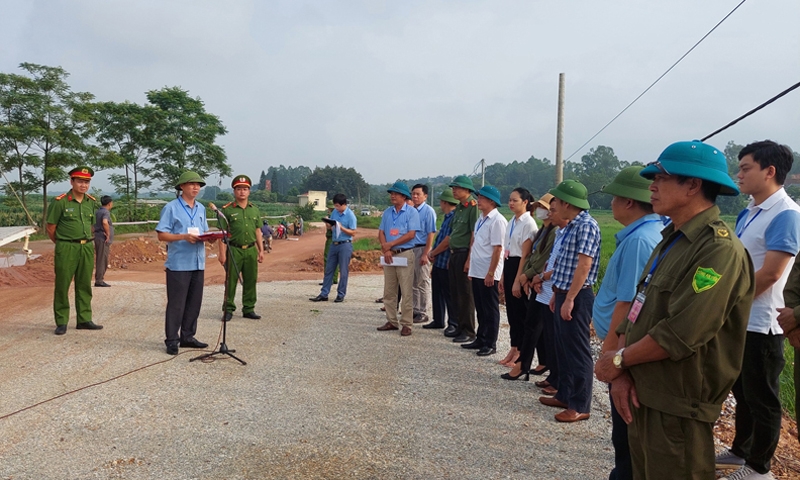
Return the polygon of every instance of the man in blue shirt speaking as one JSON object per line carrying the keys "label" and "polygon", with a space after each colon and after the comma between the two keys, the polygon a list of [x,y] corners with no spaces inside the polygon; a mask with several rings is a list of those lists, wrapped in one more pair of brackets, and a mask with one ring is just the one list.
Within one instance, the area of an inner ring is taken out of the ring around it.
{"label": "man in blue shirt speaking", "polygon": [[356,231],[357,219],[354,213],[348,208],[346,196],[340,192],[333,197],[334,208],[329,217],[330,222],[334,222],[332,228],[332,242],[328,253],[322,289],[318,296],[309,299],[314,302],[327,301],[329,293],[332,287],[334,272],[339,267],[340,275],[335,302],[340,303],[344,301],[348,282],[349,264],[352,256],[353,248],[352,241]]}

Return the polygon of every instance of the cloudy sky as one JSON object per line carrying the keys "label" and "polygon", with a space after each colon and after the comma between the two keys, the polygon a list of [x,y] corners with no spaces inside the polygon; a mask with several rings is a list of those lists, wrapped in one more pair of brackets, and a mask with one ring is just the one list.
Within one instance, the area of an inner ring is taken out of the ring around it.
{"label": "cloudy sky", "polygon": [[[558,74],[566,73],[565,157],[574,152],[726,15],[741,0],[618,0],[508,1],[364,0],[360,1],[88,0],[53,1],[0,0],[4,20],[0,35],[0,71],[18,73],[21,61],[62,67],[69,72],[73,90],[93,92],[99,100],[146,102],[144,91],[178,85],[204,100],[208,111],[219,116],[230,132],[220,139],[235,172],[256,176],[271,165],[355,167],[369,183],[386,183],[401,178],[469,173],[482,157],[490,163],[555,157]],[[800,3],[796,0],[749,0],[632,108],[573,158],[598,145],[610,145],[622,160],[651,162],[668,143],[702,137],[800,80]],[[731,139],[740,144],[767,137],[800,149],[800,89],[710,141],[721,148]],[[108,188],[101,173],[96,184]]]}

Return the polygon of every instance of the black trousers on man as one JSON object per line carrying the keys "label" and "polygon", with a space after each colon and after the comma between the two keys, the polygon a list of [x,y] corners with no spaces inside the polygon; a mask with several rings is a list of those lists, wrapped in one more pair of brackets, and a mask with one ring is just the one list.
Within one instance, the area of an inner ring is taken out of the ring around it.
{"label": "black trousers on man", "polygon": [[491,287],[485,286],[483,278],[471,278],[473,295],[476,309],[478,322],[477,337],[480,347],[487,347],[495,349],[499,332],[500,315],[499,310],[499,296],[498,281],[494,281]]}
{"label": "black trousers on man", "polygon": [[164,343],[168,346],[177,345],[182,341],[188,341],[194,338],[197,328],[197,323],[202,303],[204,279],[204,270],[184,271],[174,271],[166,269],[167,303],[165,323],[166,338]]}
{"label": "black trousers on man", "polygon": [[574,306],[571,313],[572,319],[568,321],[563,320],[560,313],[561,308],[566,298],[566,293],[555,293],[555,306],[554,319],[558,373],[558,381],[556,398],[578,413],[590,413],[591,405],[593,378],[593,360],[589,337],[591,316],[594,299],[592,288],[582,288],[574,300]]}
{"label": "black trousers on man", "polygon": [[771,460],[779,442],[782,414],[779,392],[779,377],[785,363],[783,352],[784,335],[763,334],[747,331],[741,374],[733,386],[732,391],[737,401],[735,420],[736,433],[732,445],[731,452],[745,460],[747,465],[760,474],[765,474],[770,471]]}
{"label": "black trousers on man", "polygon": [[470,279],[464,269],[468,254],[467,248],[462,251],[452,251],[450,258],[448,270],[451,295],[451,299],[455,302],[457,312],[456,317],[458,321],[458,333],[473,338],[476,336],[475,324],[475,303],[474,303]]}
{"label": "black trousers on man", "polygon": [[447,327],[458,328],[458,323],[456,309],[451,300],[449,273],[447,269],[439,268],[434,266],[431,270],[432,292],[432,302],[433,324],[439,326],[445,327],[445,317],[447,317]]}
{"label": "black trousers on man", "polygon": [[632,464],[630,454],[630,449],[628,441],[628,427],[616,408],[610,393],[610,385],[609,387],[609,398],[611,407],[612,431],[611,437],[615,455],[615,465],[609,475],[609,480],[633,480]]}

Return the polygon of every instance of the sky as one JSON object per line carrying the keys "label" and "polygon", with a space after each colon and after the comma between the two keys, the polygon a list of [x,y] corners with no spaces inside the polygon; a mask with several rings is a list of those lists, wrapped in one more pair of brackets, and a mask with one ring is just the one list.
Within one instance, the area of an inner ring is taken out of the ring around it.
{"label": "sky", "polygon": [[[614,0],[513,1],[321,0],[229,1],[219,0],[0,0],[4,20],[0,35],[0,71],[23,73],[18,67],[23,61],[65,68],[73,90],[93,93],[99,101],[129,101],[145,104],[145,91],[178,85],[204,101],[207,111],[219,116],[229,132],[219,140],[235,173],[256,177],[270,166],[340,166],[356,168],[369,184],[390,183],[397,179],[470,173],[482,158],[488,163],[524,161],[531,157],[555,159],[559,73],[565,73],[564,157],[568,157],[635,98],[742,0]],[[619,119],[573,157],[574,161],[597,145],[611,146],[621,160],[648,163],[672,142],[700,138],[800,81],[800,3],[796,0],[749,0]],[[740,144],[770,138],[800,150],[800,88],[708,142],[723,149],[730,139]],[[99,172],[92,185],[111,191],[104,172]]]}

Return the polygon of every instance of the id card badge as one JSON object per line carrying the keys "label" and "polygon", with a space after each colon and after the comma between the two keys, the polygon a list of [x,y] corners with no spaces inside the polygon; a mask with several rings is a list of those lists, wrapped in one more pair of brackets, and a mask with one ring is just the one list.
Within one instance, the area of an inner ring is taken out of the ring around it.
{"label": "id card badge", "polygon": [[639,292],[636,296],[632,305],[628,313],[627,319],[632,323],[635,323],[638,317],[646,298],[645,294],[643,292]]}
{"label": "id card badge", "polygon": [[199,227],[190,227],[187,229],[187,233],[191,235],[200,235]]}
{"label": "id card badge", "polygon": [[395,228],[391,228],[393,229],[390,229],[390,235],[394,237],[399,236],[399,229]]}

